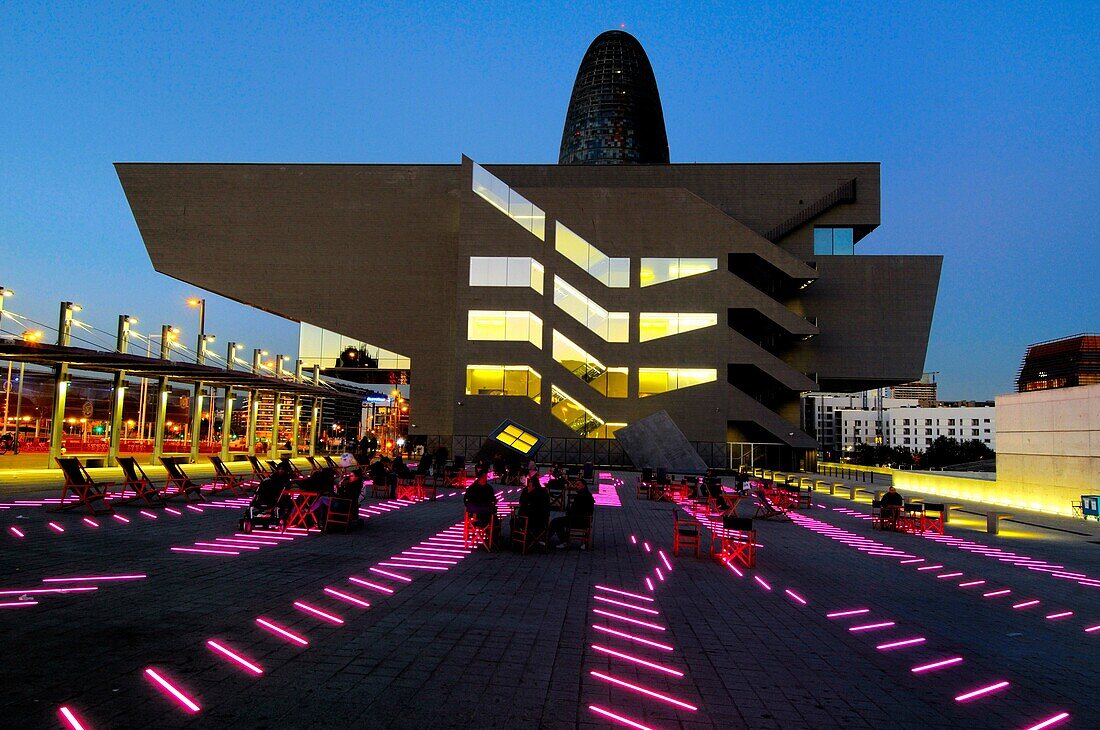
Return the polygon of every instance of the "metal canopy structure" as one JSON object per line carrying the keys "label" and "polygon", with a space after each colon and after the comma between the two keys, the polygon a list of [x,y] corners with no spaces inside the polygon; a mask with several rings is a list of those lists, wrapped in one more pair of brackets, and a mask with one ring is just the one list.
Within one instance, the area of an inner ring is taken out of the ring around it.
{"label": "metal canopy structure", "polygon": [[0,359],[52,367],[64,364],[74,369],[112,374],[123,372],[129,376],[149,378],[165,378],[171,381],[226,386],[243,390],[276,390],[283,393],[306,397],[341,398],[358,401],[363,397],[357,393],[344,392],[327,385],[253,373],[249,370],[236,370],[135,355],[11,339],[0,339]]}

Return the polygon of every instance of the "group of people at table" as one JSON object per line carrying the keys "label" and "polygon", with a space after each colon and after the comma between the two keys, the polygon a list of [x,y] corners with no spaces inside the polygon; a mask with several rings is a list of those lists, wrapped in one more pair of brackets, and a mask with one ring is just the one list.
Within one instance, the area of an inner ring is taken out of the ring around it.
{"label": "group of people at table", "polygon": [[[317,526],[323,524],[336,498],[358,505],[370,481],[379,480],[383,483],[396,483],[396,473],[391,465],[372,466],[366,476],[361,467],[349,468],[342,474],[331,468],[325,468],[297,478],[288,464],[280,463],[258,486],[252,501],[252,507],[277,507],[279,521],[285,522],[293,516],[302,516],[308,523],[294,526]],[[554,544],[561,550],[569,545],[569,528],[582,527],[589,523],[594,510],[594,499],[585,480],[580,478],[568,479],[561,465],[554,465],[547,486],[542,485],[540,472],[532,463],[526,468],[526,479],[514,514],[527,520],[527,532],[538,546],[547,548]],[[464,501],[465,511],[474,526],[485,528],[497,519],[498,495],[489,481],[490,467],[480,463],[475,468],[474,480],[465,488]],[[551,520],[552,506],[551,491],[560,494],[568,489],[571,498],[561,501],[565,513]],[[352,524],[361,521],[353,508]]]}

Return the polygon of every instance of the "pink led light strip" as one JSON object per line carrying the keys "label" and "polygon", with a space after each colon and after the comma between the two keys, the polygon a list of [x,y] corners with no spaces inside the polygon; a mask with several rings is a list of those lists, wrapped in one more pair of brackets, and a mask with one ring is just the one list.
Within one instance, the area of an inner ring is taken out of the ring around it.
{"label": "pink led light strip", "polygon": [[941,668],[958,664],[964,661],[962,657],[953,657],[950,658],[916,666],[911,669],[911,672],[919,674],[930,671],[934,671]]}
{"label": "pink led light strip", "polygon": [[640,723],[601,707],[594,705],[589,705],[588,709],[593,712],[604,717],[627,727],[635,728],[637,730],[655,730],[649,726]]}
{"label": "pink led light strip", "polygon": [[236,663],[255,675],[259,675],[263,674],[262,668],[214,640],[208,640],[206,643],[209,648]]}
{"label": "pink led light strip", "polygon": [[196,713],[201,710],[200,706],[192,699],[186,695],[162,677],[153,668],[147,668],[144,672],[146,676],[158,685],[171,696],[177,700],[179,704],[192,713]]}
{"label": "pink led light strip", "polygon": [[653,602],[654,598],[650,597],[598,584],[594,585],[595,589],[613,593],[648,602]]}
{"label": "pink led light strip", "polygon": [[677,677],[683,677],[684,673],[672,668],[645,660],[639,657],[624,653],[597,644],[593,644],[589,647],[597,652],[625,660],[626,661]]}
{"label": "pink led light strip", "polygon": [[393,594],[394,590],[386,586],[368,581],[355,577],[349,577],[349,581],[375,590],[387,594]]}
{"label": "pink led light strip", "polygon": [[26,601],[0,602],[0,608],[18,608],[29,607],[38,605],[38,602],[34,600],[30,600]]}
{"label": "pink led light strip", "polygon": [[622,638],[637,643],[664,651],[675,651],[672,646],[647,639],[630,634],[605,626],[592,623],[591,627],[595,630]]}
{"label": "pink led light strip", "polygon": [[147,574],[120,574],[118,575],[90,576],[56,577],[43,579],[43,583],[59,583],[76,582],[99,581],[130,580],[147,578]]}
{"label": "pink led light strip", "polygon": [[595,670],[590,670],[590,675],[598,679],[679,707],[691,711],[697,711],[697,707],[688,703],[656,691],[643,687]]}
{"label": "pink led light strip", "polygon": [[294,643],[304,646],[309,644],[307,639],[273,622],[262,617],[257,617],[256,623],[272,632],[285,638]]}
{"label": "pink led light strip", "polygon": [[954,698],[956,702],[964,702],[973,698],[986,695],[1003,689],[1009,686],[1009,681],[1002,681],[959,695]]}
{"label": "pink led light strip", "polygon": [[1025,730],[1042,730],[1064,721],[1070,717],[1070,713],[1066,712],[1061,712],[1036,724],[1028,726]]}
{"label": "pink led light strip", "polygon": [[85,726],[80,723],[80,722],[73,712],[67,706],[61,706],[58,711],[58,713],[70,729],[71,730],[85,730]]}
{"label": "pink led light strip", "polygon": [[649,622],[622,615],[596,608],[592,608],[592,612],[596,614],[633,624],[659,631],[666,631],[665,627]]}
{"label": "pink led light strip", "polygon": [[324,588],[324,592],[348,603],[364,608],[368,608],[372,605],[364,600],[352,595],[330,587]]}
{"label": "pink led light strip", "polygon": [[298,609],[315,616],[323,620],[333,624],[340,625],[344,624],[344,620],[340,617],[334,614],[329,613],[301,601],[294,601],[293,604]]}
{"label": "pink led light strip", "polygon": [[638,606],[622,601],[617,600],[598,595],[594,595],[592,599],[617,606],[631,609],[650,615],[660,615],[658,610],[646,607]]}

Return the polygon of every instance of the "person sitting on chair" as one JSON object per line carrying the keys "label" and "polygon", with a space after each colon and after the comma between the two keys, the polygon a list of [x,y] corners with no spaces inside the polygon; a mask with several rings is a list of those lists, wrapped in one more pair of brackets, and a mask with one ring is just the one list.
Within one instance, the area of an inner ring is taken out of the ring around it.
{"label": "person sitting on chair", "polygon": [[529,475],[526,485],[519,498],[517,515],[527,518],[527,536],[544,537],[538,541],[542,547],[546,544],[544,536],[549,524],[551,511],[548,491],[540,483],[537,471]]}
{"label": "person sitting on chair", "polygon": [[884,525],[890,524],[892,529],[897,529],[898,521],[904,504],[904,500],[901,494],[897,492],[895,487],[891,486],[886,494],[884,494],[881,500],[881,518]]}
{"label": "person sitting on chair", "polygon": [[725,511],[729,507],[723,495],[721,478],[717,476],[714,469],[708,469],[703,478],[703,483],[708,496],[714,499],[717,506],[720,510]]}
{"label": "person sitting on chair", "polygon": [[[587,525],[594,512],[594,499],[588,488],[587,482],[582,479],[577,479],[580,486],[574,494],[565,515],[554,519],[549,524],[549,533],[550,541],[557,535],[558,543],[557,548],[563,549],[568,546],[569,528],[582,528]],[[585,549],[583,542],[581,550]]]}
{"label": "person sitting on chair", "polygon": [[488,482],[488,474],[486,470],[478,473],[474,483],[467,487],[463,499],[466,512],[472,516],[473,525],[483,528],[488,526],[496,513],[497,501],[495,492]]}

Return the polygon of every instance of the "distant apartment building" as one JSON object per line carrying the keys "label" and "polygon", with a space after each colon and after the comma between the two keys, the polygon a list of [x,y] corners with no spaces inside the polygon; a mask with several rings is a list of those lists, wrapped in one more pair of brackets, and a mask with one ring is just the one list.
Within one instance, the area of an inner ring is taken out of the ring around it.
{"label": "distant apartment building", "polygon": [[1042,390],[1100,384],[1100,334],[1078,334],[1029,346],[1020,368],[1017,379],[1017,390],[1021,393]]}
{"label": "distant apartment building", "polygon": [[925,373],[920,380],[895,386],[889,389],[889,395],[898,399],[915,399],[918,405],[925,407],[938,407],[938,401],[937,384],[932,373]]}

